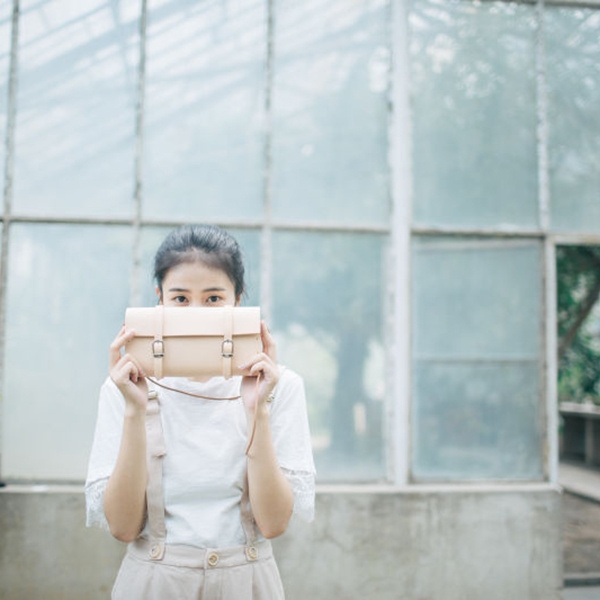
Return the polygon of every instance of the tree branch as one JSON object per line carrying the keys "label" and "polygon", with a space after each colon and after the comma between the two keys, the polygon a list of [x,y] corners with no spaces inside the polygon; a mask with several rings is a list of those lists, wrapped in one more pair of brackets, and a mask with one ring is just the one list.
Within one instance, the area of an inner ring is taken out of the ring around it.
{"label": "tree branch", "polygon": [[581,326],[592,310],[600,295],[600,274],[596,278],[594,285],[589,291],[581,307],[576,319],[561,339],[558,346],[558,361],[561,361],[571,345]]}

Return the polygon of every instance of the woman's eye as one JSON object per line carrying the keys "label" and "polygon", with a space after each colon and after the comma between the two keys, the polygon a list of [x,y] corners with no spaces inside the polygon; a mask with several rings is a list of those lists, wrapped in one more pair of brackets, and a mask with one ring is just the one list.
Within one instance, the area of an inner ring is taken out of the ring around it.
{"label": "woman's eye", "polygon": [[173,298],[173,301],[176,303],[185,303],[187,300],[188,299],[184,296],[177,296]]}
{"label": "woman's eye", "polygon": [[217,303],[221,301],[221,297],[219,296],[211,296],[207,298],[207,302],[210,304],[212,304]]}

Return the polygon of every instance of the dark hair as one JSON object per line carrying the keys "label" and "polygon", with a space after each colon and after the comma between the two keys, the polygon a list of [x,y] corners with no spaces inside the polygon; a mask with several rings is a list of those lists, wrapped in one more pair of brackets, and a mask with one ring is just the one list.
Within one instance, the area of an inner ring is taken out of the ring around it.
{"label": "dark hair", "polygon": [[200,261],[212,268],[216,268],[225,272],[234,285],[236,298],[245,292],[244,275],[244,269],[240,247],[235,239],[226,231],[216,226],[201,224],[199,225],[183,225],[169,233],[156,252],[154,264],[154,277],[162,296],[162,283],[169,269],[179,264]]}

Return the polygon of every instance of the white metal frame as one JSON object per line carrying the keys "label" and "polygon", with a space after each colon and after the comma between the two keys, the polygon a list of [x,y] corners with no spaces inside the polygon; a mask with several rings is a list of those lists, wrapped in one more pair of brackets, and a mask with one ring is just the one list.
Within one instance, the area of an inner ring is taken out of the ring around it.
{"label": "white metal frame", "polygon": [[[349,226],[341,223],[291,222],[273,220],[271,212],[271,153],[270,116],[274,47],[274,0],[266,0],[268,9],[268,31],[265,52],[265,106],[266,128],[264,146],[265,163],[264,190],[265,219],[252,220],[220,220],[217,224],[228,227],[261,231],[261,302],[267,315],[270,311],[272,232],[286,230],[362,233],[377,233],[390,238],[390,256],[386,306],[390,308],[385,325],[392,341],[387,364],[390,399],[386,407],[385,439],[389,482],[397,487],[410,484],[411,351],[411,236],[446,235],[454,237],[479,236],[502,239],[517,238],[540,240],[544,250],[544,332],[545,362],[542,377],[543,411],[546,417],[544,442],[545,476],[550,483],[556,483],[558,478],[556,323],[556,284],[555,247],[559,244],[600,244],[600,235],[549,232],[548,129],[544,38],[544,10],[546,6],[600,8],[600,0],[527,0],[536,6],[538,24],[536,53],[538,165],[540,229],[472,229],[412,226],[412,130],[410,84],[409,20],[410,0],[389,0],[389,41],[392,51],[389,94],[389,159],[391,220],[388,226]],[[133,227],[133,259],[130,296],[134,302],[140,298],[140,234],[142,226],[176,226],[180,221],[142,219],[142,156],[144,120],[145,58],[147,0],[140,0],[140,54],[137,85],[134,213],[130,219],[53,217],[49,215],[25,216],[12,213],[14,138],[16,123],[17,71],[20,1],[13,0],[6,137],[4,142],[6,150],[2,221],[2,238],[0,260],[0,386],[3,382],[6,287],[11,223],[53,223],[123,225]]]}
{"label": "white metal frame", "polygon": [[408,485],[410,475],[411,337],[411,235],[412,209],[412,140],[410,94],[410,62],[409,55],[408,0],[392,0],[391,31],[392,59],[389,153],[392,203],[391,269],[390,282],[393,305],[390,327],[394,337],[393,350],[389,353],[390,393],[391,402],[388,411],[387,435],[388,467],[389,478],[396,485]]}

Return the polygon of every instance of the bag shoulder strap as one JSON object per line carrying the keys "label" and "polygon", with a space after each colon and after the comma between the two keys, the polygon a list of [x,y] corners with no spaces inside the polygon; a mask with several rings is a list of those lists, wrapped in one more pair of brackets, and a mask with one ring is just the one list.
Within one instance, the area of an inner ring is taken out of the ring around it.
{"label": "bag shoulder strap", "polygon": [[231,401],[236,400],[241,398],[241,393],[235,396],[227,397],[215,397],[204,395],[198,394],[175,388],[159,382],[155,378],[147,376],[146,379],[155,385],[171,391],[198,398],[209,400],[216,400]]}
{"label": "bag shoulder strap", "polygon": [[[174,392],[206,400],[221,401],[233,401],[241,398],[241,394],[230,397],[214,397],[193,393],[166,385],[159,382],[154,378],[146,376],[146,379],[155,385]],[[247,455],[249,451],[254,439],[256,428],[256,421],[258,406],[258,398],[261,375],[259,374],[256,378],[256,383],[255,390],[256,398],[254,410],[254,417],[253,426],[245,452]],[[269,402],[272,401],[272,394],[269,397]]]}

